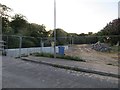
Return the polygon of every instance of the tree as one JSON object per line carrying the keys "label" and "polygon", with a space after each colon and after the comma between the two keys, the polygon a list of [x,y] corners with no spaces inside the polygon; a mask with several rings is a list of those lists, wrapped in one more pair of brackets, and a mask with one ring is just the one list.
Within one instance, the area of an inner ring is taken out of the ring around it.
{"label": "tree", "polygon": [[111,35],[120,35],[120,18],[116,19],[112,20],[114,21],[108,23],[102,30],[97,33],[96,34],[96,35],[100,35],[101,36],[106,35],[110,37],[109,43],[112,45],[117,44],[117,42],[118,42],[120,37],[119,36],[117,37]]}
{"label": "tree", "polygon": [[0,16],[3,17],[9,17],[11,16],[7,13],[13,10],[7,6],[0,3]]}
{"label": "tree", "polygon": [[42,24],[43,25],[34,24],[36,23],[31,23],[30,25],[29,23],[27,28],[30,36],[37,37],[47,37],[48,35],[47,30],[46,32],[46,27]]}
{"label": "tree", "polygon": [[[56,30],[56,45],[63,45],[68,43],[67,39],[68,33],[63,30],[64,29],[58,28]],[[53,30],[52,37],[54,37],[54,32]]]}
{"label": "tree", "polygon": [[14,19],[10,22],[10,26],[14,29],[14,33],[16,34],[20,32],[20,30],[25,29],[23,28],[27,28],[27,24],[28,24],[26,19],[24,18],[26,17],[20,14],[17,14],[11,18]]}
{"label": "tree", "polygon": [[8,7],[7,6],[0,3],[0,19],[1,23],[0,21],[1,24],[0,25],[2,25],[2,33],[5,34],[10,34],[12,31],[12,29],[9,24],[10,22],[9,21],[10,15],[8,13],[12,11],[12,9]]}
{"label": "tree", "polygon": [[[43,25],[39,25],[35,23],[28,23],[27,28],[24,33],[25,36],[35,37],[33,38],[24,38],[23,40],[24,46],[22,47],[26,47],[29,46],[27,47],[34,46],[40,46],[40,38],[37,37],[40,37],[45,38],[43,37],[48,37],[48,32],[46,31],[46,27],[42,24]],[[22,33],[22,35],[23,35],[23,34]]]}
{"label": "tree", "polygon": [[88,35],[93,35],[93,32],[88,32]]}

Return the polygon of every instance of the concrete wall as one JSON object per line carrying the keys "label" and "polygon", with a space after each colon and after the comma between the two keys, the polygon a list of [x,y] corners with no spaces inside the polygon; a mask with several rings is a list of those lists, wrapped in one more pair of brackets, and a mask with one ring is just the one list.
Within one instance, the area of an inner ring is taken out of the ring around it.
{"label": "concrete wall", "polygon": [[[41,47],[43,48],[39,47],[34,47],[32,48],[21,48],[21,54],[28,55],[31,53],[40,52],[53,53],[54,53],[54,48],[52,47]],[[20,56],[19,53],[19,49],[6,49],[7,56],[16,57]],[[58,46],[56,46],[56,53],[58,53]],[[66,51],[68,48],[68,46],[64,46],[65,48]]]}

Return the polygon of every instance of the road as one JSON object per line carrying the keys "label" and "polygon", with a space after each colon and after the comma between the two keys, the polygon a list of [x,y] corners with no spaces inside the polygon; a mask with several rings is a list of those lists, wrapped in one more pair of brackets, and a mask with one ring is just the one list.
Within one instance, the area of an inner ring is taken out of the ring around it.
{"label": "road", "polygon": [[2,87],[5,88],[118,88],[118,80],[119,79],[110,77],[97,75],[88,73],[79,72],[68,70],[57,68],[54,67],[41,64],[34,63],[20,60],[21,59],[16,59],[7,57],[3,57],[2,62]]}

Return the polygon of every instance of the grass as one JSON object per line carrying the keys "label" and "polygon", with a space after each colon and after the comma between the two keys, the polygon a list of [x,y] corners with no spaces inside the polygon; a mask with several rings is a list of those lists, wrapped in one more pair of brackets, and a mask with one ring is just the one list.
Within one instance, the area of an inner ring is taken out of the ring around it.
{"label": "grass", "polygon": [[106,52],[103,53],[108,53],[115,54],[120,52],[120,46],[114,46],[116,45],[112,46],[111,45],[111,50]]}
{"label": "grass", "polygon": [[[86,62],[86,61],[76,56],[61,55],[57,54],[56,53],[56,58],[64,59],[68,60],[79,61]],[[45,57],[54,58],[54,54],[46,53],[34,53],[31,55],[39,57]]]}
{"label": "grass", "polygon": [[33,55],[37,56],[40,57],[38,56],[47,57],[54,58],[54,55],[53,55],[49,53],[34,53]]}
{"label": "grass", "polygon": [[113,46],[111,47],[113,52],[120,52],[120,46]]}

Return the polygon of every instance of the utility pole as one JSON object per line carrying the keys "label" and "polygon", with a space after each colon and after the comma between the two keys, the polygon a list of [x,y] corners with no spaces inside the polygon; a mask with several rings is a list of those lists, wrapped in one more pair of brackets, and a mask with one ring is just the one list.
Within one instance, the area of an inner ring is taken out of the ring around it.
{"label": "utility pole", "polygon": [[118,3],[118,18],[120,18],[120,0]]}
{"label": "utility pole", "polygon": [[54,58],[56,58],[56,0],[54,0]]}

